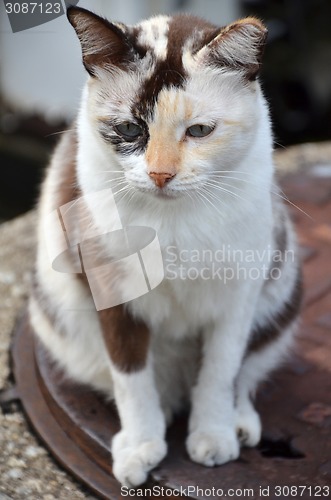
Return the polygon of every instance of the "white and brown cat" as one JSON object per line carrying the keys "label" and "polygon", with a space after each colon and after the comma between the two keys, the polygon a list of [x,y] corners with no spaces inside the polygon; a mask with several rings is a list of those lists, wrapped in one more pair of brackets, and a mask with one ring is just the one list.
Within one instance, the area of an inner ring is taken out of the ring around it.
{"label": "white and brown cat", "polygon": [[[222,28],[188,15],[154,17],[135,26],[109,22],[86,10],[72,7],[68,11],[68,17],[81,42],[83,62],[89,76],[83,94],[76,126],[64,135],[54,154],[43,187],[39,205],[39,239],[35,281],[30,303],[30,318],[35,331],[58,363],[73,379],[90,385],[116,401],[122,428],[112,441],[113,473],[124,486],[136,486],[144,482],[148,474],[166,455],[165,430],[175,412],[190,406],[189,431],[186,444],[190,459],[206,466],[220,465],[239,457],[240,445],[255,446],[261,438],[261,422],[252,402],[257,386],[284,359],[291,347],[300,301],[300,269],[295,256],[296,246],[293,230],[273,182],[272,138],[267,106],[257,78],[266,37],[266,27],[256,18],[242,19]],[[87,281],[81,274],[58,272],[52,269],[45,242],[45,226],[51,213],[78,198],[88,200],[92,192],[94,203],[86,203],[90,223],[102,233],[108,230],[111,218],[104,197],[97,194],[111,188],[123,226],[150,227],[156,231],[163,256],[165,277],[161,284],[147,293],[122,305],[96,311]],[[240,263],[231,256],[241,254]]]}

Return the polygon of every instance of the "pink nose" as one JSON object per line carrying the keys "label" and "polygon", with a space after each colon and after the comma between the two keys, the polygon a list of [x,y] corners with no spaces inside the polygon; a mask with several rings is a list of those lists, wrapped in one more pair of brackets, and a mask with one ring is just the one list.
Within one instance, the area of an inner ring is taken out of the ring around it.
{"label": "pink nose", "polygon": [[165,184],[172,180],[175,176],[177,174],[166,173],[162,173],[150,172],[148,175],[153,179],[157,187],[162,188],[163,188]]}

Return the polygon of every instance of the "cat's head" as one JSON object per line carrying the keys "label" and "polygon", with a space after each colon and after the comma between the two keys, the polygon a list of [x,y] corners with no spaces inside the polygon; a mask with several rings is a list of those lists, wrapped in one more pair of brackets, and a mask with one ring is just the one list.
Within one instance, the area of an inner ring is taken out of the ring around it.
{"label": "cat's head", "polygon": [[135,189],[157,195],[176,197],[192,192],[203,184],[216,182],[220,171],[228,171],[239,165],[254,141],[259,125],[261,97],[257,80],[267,30],[260,21],[254,18],[247,18],[220,28],[198,18],[186,15],[154,17],[133,27],[107,21],[86,10],[72,7],[68,11],[68,18],[75,29],[81,44],[84,65],[90,76],[86,101],[86,113],[93,130],[93,136],[105,159],[109,158],[109,170],[123,169],[126,181]]}

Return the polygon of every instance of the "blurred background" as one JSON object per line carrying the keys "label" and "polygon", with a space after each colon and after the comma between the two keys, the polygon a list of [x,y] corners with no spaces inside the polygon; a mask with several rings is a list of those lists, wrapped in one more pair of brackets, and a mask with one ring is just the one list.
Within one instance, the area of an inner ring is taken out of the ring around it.
{"label": "blurred background", "polygon": [[[0,1],[0,222],[10,219],[32,208],[35,204],[44,169],[61,132],[69,126],[78,109],[80,94],[86,78],[81,62],[79,43],[72,28],[64,15],[40,26],[16,33],[12,32],[4,6]],[[265,22],[269,30],[269,35],[261,78],[264,90],[270,104],[276,148],[298,143],[330,140],[331,133],[331,0],[80,0],[78,4],[110,19],[132,24],[153,14],[183,11],[202,16],[221,26],[245,15],[257,15]]]}

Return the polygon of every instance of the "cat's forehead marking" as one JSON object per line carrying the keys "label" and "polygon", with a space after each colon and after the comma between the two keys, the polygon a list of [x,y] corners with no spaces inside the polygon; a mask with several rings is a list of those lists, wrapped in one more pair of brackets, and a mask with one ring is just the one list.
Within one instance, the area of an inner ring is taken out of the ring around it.
{"label": "cat's forehead marking", "polygon": [[[133,107],[132,112],[146,119],[150,118],[153,113],[155,104],[162,89],[171,87],[182,88],[185,86],[187,75],[183,61],[183,54],[188,45],[191,47],[192,53],[198,51],[203,45],[211,40],[220,29],[207,22],[193,16],[183,15],[180,15],[170,18],[159,17],[158,23],[152,29],[153,23],[153,19],[147,22],[147,24],[141,23],[137,43],[143,40],[143,36],[144,26],[149,25],[147,40],[154,36],[158,35],[162,41],[160,47],[165,44],[164,38],[167,34],[167,39],[166,50],[162,52],[161,59],[154,50],[155,44],[155,38],[153,47],[149,47],[154,53],[154,65],[153,72],[143,82],[140,89],[137,94],[136,102]],[[166,20],[167,30],[165,35],[165,18]],[[163,27],[161,31],[161,24]]]}
{"label": "cat's forehead marking", "polygon": [[168,35],[169,26],[169,22],[170,18],[167,16],[159,16],[153,18],[149,20],[144,21],[140,24],[138,34],[137,40],[138,44],[144,46],[152,48],[154,53],[157,58],[162,60],[166,59],[167,55]]}

